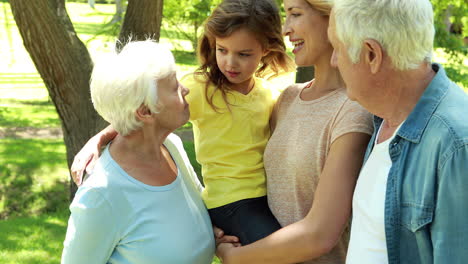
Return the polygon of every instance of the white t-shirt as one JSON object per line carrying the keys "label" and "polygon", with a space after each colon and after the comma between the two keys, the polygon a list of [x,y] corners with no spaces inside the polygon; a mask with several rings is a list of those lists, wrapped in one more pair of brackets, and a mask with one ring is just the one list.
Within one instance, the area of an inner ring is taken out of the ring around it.
{"label": "white t-shirt", "polygon": [[388,263],[384,221],[384,209],[386,189],[388,175],[392,164],[389,153],[389,145],[395,136],[401,125],[395,131],[392,137],[383,142],[377,144],[379,136],[383,124],[382,122],[376,138],[374,147],[367,161],[364,165],[357,181],[352,204],[353,212],[350,239],[346,262],[348,264],[383,264]]}

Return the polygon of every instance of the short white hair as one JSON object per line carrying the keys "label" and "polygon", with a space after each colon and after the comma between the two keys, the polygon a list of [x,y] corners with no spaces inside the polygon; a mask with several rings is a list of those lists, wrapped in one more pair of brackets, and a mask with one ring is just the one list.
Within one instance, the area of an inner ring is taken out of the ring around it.
{"label": "short white hair", "polygon": [[339,40],[347,47],[348,55],[353,63],[358,63],[360,56],[363,42],[367,39],[373,39],[378,41],[391,59],[394,68],[398,70],[407,70],[417,68],[422,62],[426,62],[430,63],[432,59],[433,43],[435,30],[433,20],[433,12],[431,3],[427,0],[334,0],[333,12],[335,16],[336,34]]}
{"label": "short white hair", "polygon": [[138,108],[143,105],[147,106],[152,113],[157,113],[159,108],[158,101],[158,81],[167,77],[175,72],[175,61],[173,56],[169,49],[154,41],[150,40],[144,41],[135,41],[127,43],[120,53],[114,52],[106,56],[95,65],[93,71],[90,84],[92,101],[96,111],[122,135],[126,135],[133,131],[138,129],[143,125],[141,121],[137,120],[135,115]]}

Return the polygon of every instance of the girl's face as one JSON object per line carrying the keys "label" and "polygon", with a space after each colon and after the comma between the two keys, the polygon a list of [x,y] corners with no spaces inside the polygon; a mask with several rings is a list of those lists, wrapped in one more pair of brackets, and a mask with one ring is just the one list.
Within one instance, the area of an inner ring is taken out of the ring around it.
{"label": "girl's face", "polygon": [[234,90],[237,85],[249,85],[252,78],[258,67],[261,60],[267,53],[262,47],[260,43],[251,32],[246,29],[242,28],[235,31],[227,37],[221,38],[216,38],[216,57],[217,65],[220,70],[226,77],[233,85]]}
{"label": "girl's face", "polygon": [[328,41],[327,32],[329,17],[325,16],[315,9],[305,0],[284,0],[284,6],[286,13],[286,20],[283,29],[283,34],[289,37],[289,39],[294,45],[293,53],[295,54],[295,61],[298,66],[310,66],[316,64],[322,56],[327,56],[328,61],[333,51],[333,49]]}

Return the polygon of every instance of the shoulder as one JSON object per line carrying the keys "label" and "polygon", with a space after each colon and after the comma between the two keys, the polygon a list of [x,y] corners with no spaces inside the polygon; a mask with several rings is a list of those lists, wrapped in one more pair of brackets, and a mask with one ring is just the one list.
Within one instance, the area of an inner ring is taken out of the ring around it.
{"label": "shoulder", "polygon": [[365,117],[368,118],[369,122],[372,122],[372,114],[371,114],[363,107],[357,102],[352,100],[347,97],[346,91],[340,91],[339,94],[341,105],[340,111],[344,114],[353,115],[360,115]]}
{"label": "shoulder", "polygon": [[183,143],[180,137],[174,133],[172,133],[168,135],[164,143],[165,145],[174,149],[178,151],[178,152],[183,151],[184,151]]}
{"label": "shoulder", "polygon": [[79,187],[74,200],[80,198],[77,202],[82,202],[94,199],[101,199],[101,205],[105,205],[106,201],[119,201],[120,205],[124,205],[125,196],[123,195],[122,190],[131,186],[131,183],[128,181],[124,172],[119,166],[111,157],[107,147],[97,162],[91,175],[84,181],[83,185]]}
{"label": "shoulder", "polygon": [[[103,211],[107,212],[111,212],[111,204],[108,199],[105,188],[86,185],[83,185],[78,189],[72,202],[70,205],[70,209],[73,214],[78,214],[95,212],[98,213]],[[89,217],[93,217],[90,214]]]}
{"label": "shoulder", "polygon": [[203,87],[208,81],[208,79],[202,74],[193,73],[189,73],[180,78],[180,82],[190,90],[192,90],[192,88]]}
{"label": "shoulder", "polygon": [[298,96],[301,91],[310,83],[308,82],[306,83],[299,83],[293,84],[289,86],[282,92],[278,101],[280,103],[285,102],[289,102],[291,101]]}
{"label": "shoulder", "polygon": [[331,109],[335,109],[332,117],[333,123],[333,132],[334,138],[338,138],[341,135],[352,132],[357,132],[366,134],[371,135],[373,131],[373,115],[371,114],[358,103],[349,99],[344,89],[337,92],[334,98],[329,98],[331,99],[329,103]]}

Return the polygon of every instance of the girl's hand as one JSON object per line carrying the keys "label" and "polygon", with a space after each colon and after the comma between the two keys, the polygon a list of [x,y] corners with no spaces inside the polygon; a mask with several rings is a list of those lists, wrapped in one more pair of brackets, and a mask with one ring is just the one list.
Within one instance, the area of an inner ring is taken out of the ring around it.
{"label": "girl's hand", "polygon": [[213,231],[215,238],[216,243],[216,247],[218,247],[219,244],[224,243],[232,244],[235,247],[240,246],[239,240],[238,237],[234,236],[224,235],[224,231],[219,228],[215,226],[213,226]]}
{"label": "girl's hand", "polygon": [[71,168],[71,172],[72,178],[76,185],[80,186],[82,183],[83,173],[86,169],[86,173],[89,174],[91,173],[98,158],[99,158],[101,150],[99,143],[99,139],[95,136],[89,140],[86,144],[76,155],[72,164]]}

